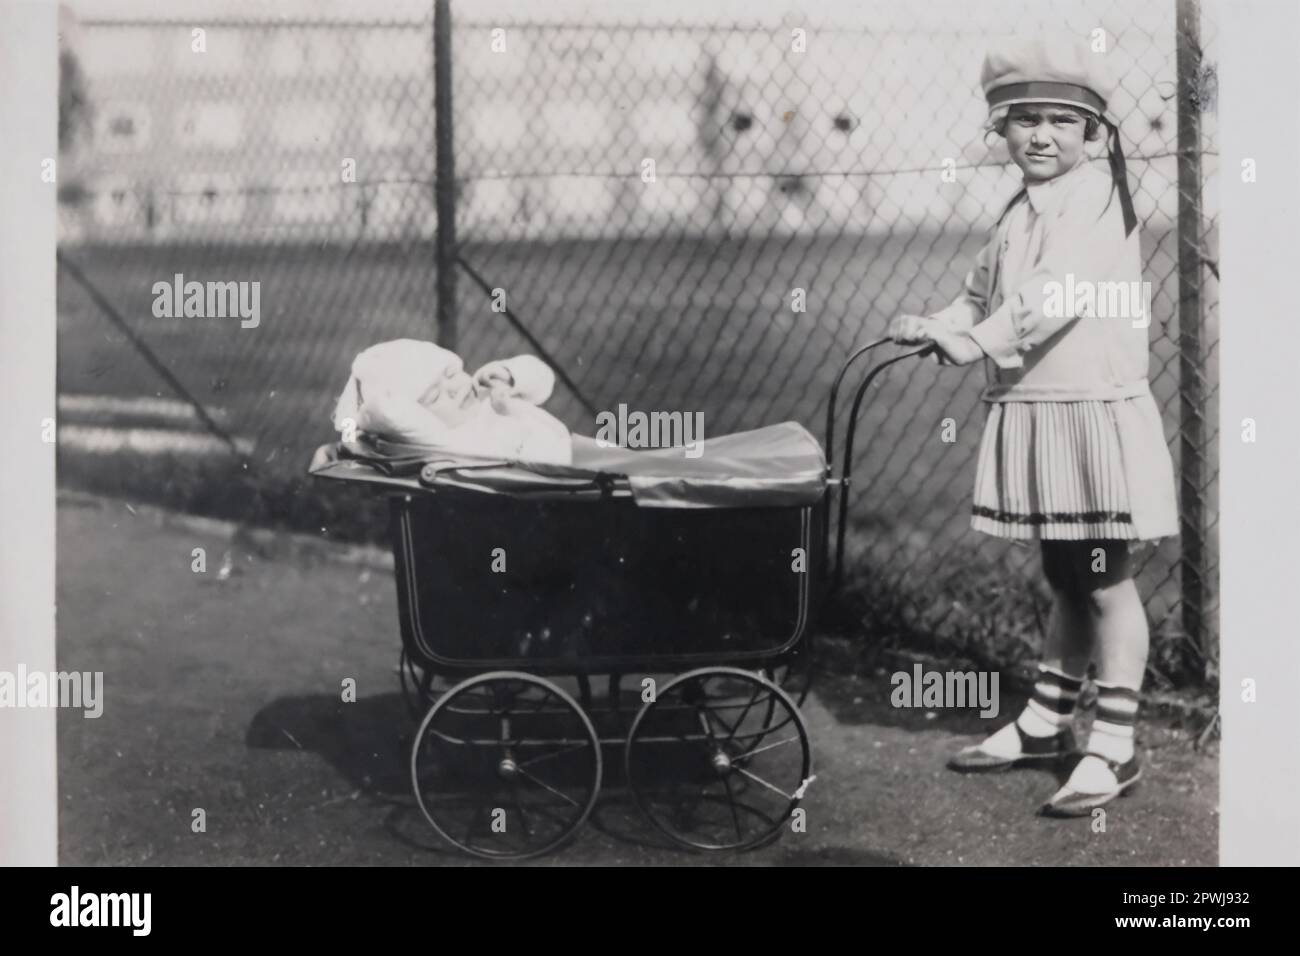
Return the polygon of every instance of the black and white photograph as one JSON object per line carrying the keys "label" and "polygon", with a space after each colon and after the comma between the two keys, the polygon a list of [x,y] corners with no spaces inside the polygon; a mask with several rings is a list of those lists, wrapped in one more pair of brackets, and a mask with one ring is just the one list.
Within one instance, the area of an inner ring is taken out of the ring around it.
{"label": "black and white photograph", "polygon": [[[51,408],[23,428],[49,459],[40,481],[52,504],[50,637],[43,644],[7,616],[0,665],[0,735],[41,755],[52,781],[0,861],[72,867],[596,866],[1219,867],[1231,718],[1226,708],[1295,692],[1221,656],[1221,448],[1296,443],[1275,408],[1221,410],[1220,250],[1252,227],[1220,197],[1295,174],[1220,145],[1227,2],[1084,0],[695,0],[66,0],[37,4],[57,30],[57,113],[40,106],[58,148],[21,185],[49,195],[49,314],[4,317],[5,350],[32,324],[48,330]],[[96,926],[96,903],[74,893],[46,914],[52,926]],[[1294,723],[1249,726],[1256,740],[1295,761]],[[1277,535],[1272,549],[1230,561],[1294,567]],[[5,568],[35,559],[13,545]]]}

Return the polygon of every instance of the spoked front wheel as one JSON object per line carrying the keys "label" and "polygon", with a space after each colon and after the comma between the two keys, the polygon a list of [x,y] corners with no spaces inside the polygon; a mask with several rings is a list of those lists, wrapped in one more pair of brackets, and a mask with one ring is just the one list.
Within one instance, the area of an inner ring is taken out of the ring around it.
{"label": "spoked front wheel", "polygon": [[412,781],[417,803],[431,826],[449,843],[476,856],[500,859],[521,859],[545,854],[570,838],[590,814],[598,795],[602,773],[601,746],[590,719],[570,696],[551,682],[525,673],[501,671],[474,677],[451,688],[431,707],[420,725],[411,752]]}
{"label": "spoked front wheel", "polygon": [[669,681],[637,715],[627,738],[625,756],[627,782],[639,806],[656,827],[678,843],[695,849],[740,850],[755,847],[775,837],[790,820],[812,778],[811,753],[805,725],[792,699],[776,685],[760,675],[739,669],[718,667],[693,671]]}

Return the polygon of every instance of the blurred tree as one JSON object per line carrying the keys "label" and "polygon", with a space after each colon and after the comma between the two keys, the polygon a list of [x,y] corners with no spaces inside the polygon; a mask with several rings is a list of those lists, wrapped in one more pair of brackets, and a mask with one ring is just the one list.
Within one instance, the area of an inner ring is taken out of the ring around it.
{"label": "blurred tree", "polygon": [[88,127],[90,116],[90,103],[82,70],[76,54],[64,41],[64,34],[61,33],[59,59],[59,92],[58,141],[60,152],[65,153],[71,150]]}
{"label": "blurred tree", "polygon": [[88,145],[93,110],[84,73],[75,49],[77,26],[75,15],[64,4],[59,7],[59,77],[57,131],[60,166],[58,181],[58,198],[60,203],[70,206],[80,206],[88,199],[85,185],[77,168],[76,158],[79,152]]}

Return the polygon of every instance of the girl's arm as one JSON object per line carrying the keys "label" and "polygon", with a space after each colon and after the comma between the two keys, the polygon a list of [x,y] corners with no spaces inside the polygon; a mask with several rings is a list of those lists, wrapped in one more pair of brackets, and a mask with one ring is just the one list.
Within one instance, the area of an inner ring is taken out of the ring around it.
{"label": "girl's arm", "polygon": [[973,266],[965,277],[962,293],[948,306],[929,317],[955,331],[969,330],[986,317],[989,279],[997,248],[996,230],[994,238],[979,251]]}
{"label": "girl's arm", "polygon": [[[1122,209],[1118,199],[1109,196],[1109,181],[1097,179],[1082,186],[1043,225],[1045,232],[1041,255],[1031,273],[987,319],[974,326],[969,333],[1000,368],[1017,368],[1023,366],[1023,356],[1084,315],[1093,314],[1086,306],[1078,315],[1066,297],[1066,290],[1090,286],[1095,292],[1105,287],[1098,283],[1140,280],[1140,256],[1137,230],[1125,238]],[[1127,321],[1122,317],[1107,321]]]}

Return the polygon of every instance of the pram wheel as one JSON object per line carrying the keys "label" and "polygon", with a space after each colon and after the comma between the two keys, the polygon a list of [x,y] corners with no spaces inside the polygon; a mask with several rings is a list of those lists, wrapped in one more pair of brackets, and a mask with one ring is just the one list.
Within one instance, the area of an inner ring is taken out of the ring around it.
{"label": "pram wheel", "polygon": [[691,671],[670,681],[636,715],[625,745],[626,778],[638,805],[655,826],[679,844],[699,850],[741,850],[756,847],[776,837],[800,801],[811,775],[811,752],[804,723],[794,702],[777,685],[757,674],[728,666]]}
{"label": "pram wheel", "polygon": [[570,838],[587,818],[597,799],[602,775],[601,747],[590,719],[568,694],[545,679],[523,673],[503,671],[474,676],[450,689],[429,709],[419,728],[411,752],[412,781],[417,803],[434,830],[449,843],[476,856],[499,859],[522,859],[546,854]]}

